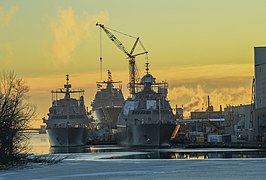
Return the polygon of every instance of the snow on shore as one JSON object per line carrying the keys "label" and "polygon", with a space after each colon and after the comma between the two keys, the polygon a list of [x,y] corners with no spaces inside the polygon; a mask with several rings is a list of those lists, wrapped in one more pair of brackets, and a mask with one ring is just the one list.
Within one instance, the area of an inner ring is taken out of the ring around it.
{"label": "snow on shore", "polygon": [[102,158],[106,158],[125,155],[142,153],[144,152],[117,152],[107,152],[105,153],[99,153],[98,155],[85,153],[69,154],[60,154],[55,156],[67,157],[61,163],[50,165],[44,165],[28,167],[23,169],[16,169],[0,171],[0,180],[5,179],[10,179],[14,180],[19,179],[41,179],[45,180],[64,179],[145,179],[242,179],[265,179],[266,175],[265,171],[266,167],[266,158],[234,159],[223,159],[201,160],[192,160],[150,159],[99,159]]}

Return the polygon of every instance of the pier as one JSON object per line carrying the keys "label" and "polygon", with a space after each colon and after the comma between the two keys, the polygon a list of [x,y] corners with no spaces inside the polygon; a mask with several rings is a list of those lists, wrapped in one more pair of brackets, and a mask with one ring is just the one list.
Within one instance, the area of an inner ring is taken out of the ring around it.
{"label": "pier", "polygon": [[21,130],[18,132],[25,133],[33,133],[42,134],[46,134],[46,127],[43,125],[41,125],[40,128],[29,128]]}

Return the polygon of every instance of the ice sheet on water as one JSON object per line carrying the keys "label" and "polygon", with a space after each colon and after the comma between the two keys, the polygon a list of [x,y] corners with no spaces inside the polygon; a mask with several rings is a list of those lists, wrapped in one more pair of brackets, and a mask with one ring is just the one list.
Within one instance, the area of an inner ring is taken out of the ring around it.
{"label": "ice sheet on water", "polygon": [[223,161],[218,160],[206,161],[190,161],[156,160],[140,160],[136,159],[131,161],[125,160],[119,160],[115,161],[111,160],[97,161],[85,161],[76,159],[76,161],[69,161],[67,160],[55,165],[32,169],[23,169],[0,172],[0,179],[46,179],[44,180],[53,179],[71,179],[75,178],[80,179],[206,179],[204,180],[217,179],[265,179],[265,169],[266,159],[256,160],[258,159],[245,159],[241,160],[226,159]]}
{"label": "ice sheet on water", "polygon": [[113,145],[115,146],[107,145],[101,145],[99,146],[91,146],[87,147],[90,148],[92,150],[119,150],[122,149],[120,150],[124,149],[128,149],[125,147],[117,146]]}
{"label": "ice sheet on water", "polygon": [[77,160],[75,161],[84,160],[92,160],[103,159],[107,159],[119,157],[124,156],[137,155],[146,154],[150,154],[147,152],[102,152],[100,153],[81,153],[69,154],[67,158],[64,160]]}

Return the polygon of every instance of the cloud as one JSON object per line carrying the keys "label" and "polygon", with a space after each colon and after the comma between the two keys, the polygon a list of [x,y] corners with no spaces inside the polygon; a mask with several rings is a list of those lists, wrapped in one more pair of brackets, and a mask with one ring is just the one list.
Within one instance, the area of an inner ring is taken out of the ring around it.
{"label": "cloud", "polygon": [[55,58],[61,62],[65,63],[69,62],[76,48],[80,43],[91,35],[92,31],[92,29],[95,29],[95,23],[98,21],[104,22],[104,21],[108,20],[108,13],[106,12],[100,12],[99,14],[92,16],[86,15],[88,14],[83,14],[82,18],[76,16],[72,8],[67,8],[69,9],[60,9],[58,13],[58,19],[56,22],[52,22],[51,27],[54,37],[54,42],[52,50],[52,52]]}
{"label": "cloud", "polygon": [[12,18],[16,12],[18,8],[15,6],[10,7],[8,11],[6,12],[5,13],[3,9],[0,5],[0,27],[7,26],[10,22]]}
{"label": "cloud", "polygon": [[[251,99],[251,87],[244,87],[246,86],[238,87],[233,87],[213,88],[205,87],[199,84],[195,87],[189,87],[185,86],[175,87],[169,90],[169,97],[172,103],[173,102],[180,103],[184,102],[183,106],[185,111],[184,115],[186,116],[190,115],[190,112],[193,111],[206,110],[207,104],[207,96],[210,96],[211,101],[211,105],[213,105],[214,109],[218,110],[220,105],[224,106],[225,107],[230,104],[233,105],[246,104],[250,103]],[[231,80],[234,81],[234,79]]]}
{"label": "cloud", "polygon": [[97,15],[92,16],[93,27],[94,26],[96,25],[94,24],[98,23],[96,22],[103,23],[109,20],[109,16],[107,12],[103,11],[101,12]]}
{"label": "cloud", "polygon": [[253,73],[253,64],[209,64],[211,65],[191,66],[187,66],[151,68],[152,74],[159,80],[167,80],[169,84],[169,97],[171,105],[173,106],[176,104],[179,106],[184,105],[185,116],[189,116],[191,111],[206,110],[207,102],[207,96],[210,96],[212,104],[216,110],[219,110],[219,106],[221,105],[224,107],[229,104],[234,105],[245,104],[250,103],[251,99],[251,86]]}

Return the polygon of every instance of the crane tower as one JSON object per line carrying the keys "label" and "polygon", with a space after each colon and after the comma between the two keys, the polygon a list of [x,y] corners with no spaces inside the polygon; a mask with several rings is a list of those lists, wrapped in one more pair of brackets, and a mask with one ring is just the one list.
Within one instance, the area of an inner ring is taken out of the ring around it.
{"label": "crane tower", "polygon": [[[141,42],[139,37],[134,37],[130,35],[125,34],[115,30],[113,30],[104,26],[103,24],[96,23],[96,26],[98,26],[105,32],[108,37],[122,52],[126,54],[129,60],[129,91],[131,95],[134,95],[135,93],[136,74],[136,68],[135,57],[141,55],[146,54],[148,53]],[[117,32],[130,37],[135,38],[135,42],[134,42],[133,46],[129,52],[122,43],[114,34],[109,31],[111,30]],[[134,51],[138,43],[140,44],[143,50],[143,52],[138,53],[134,54]],[[102,60],[102,57],[100,57],[100,60]]]}

